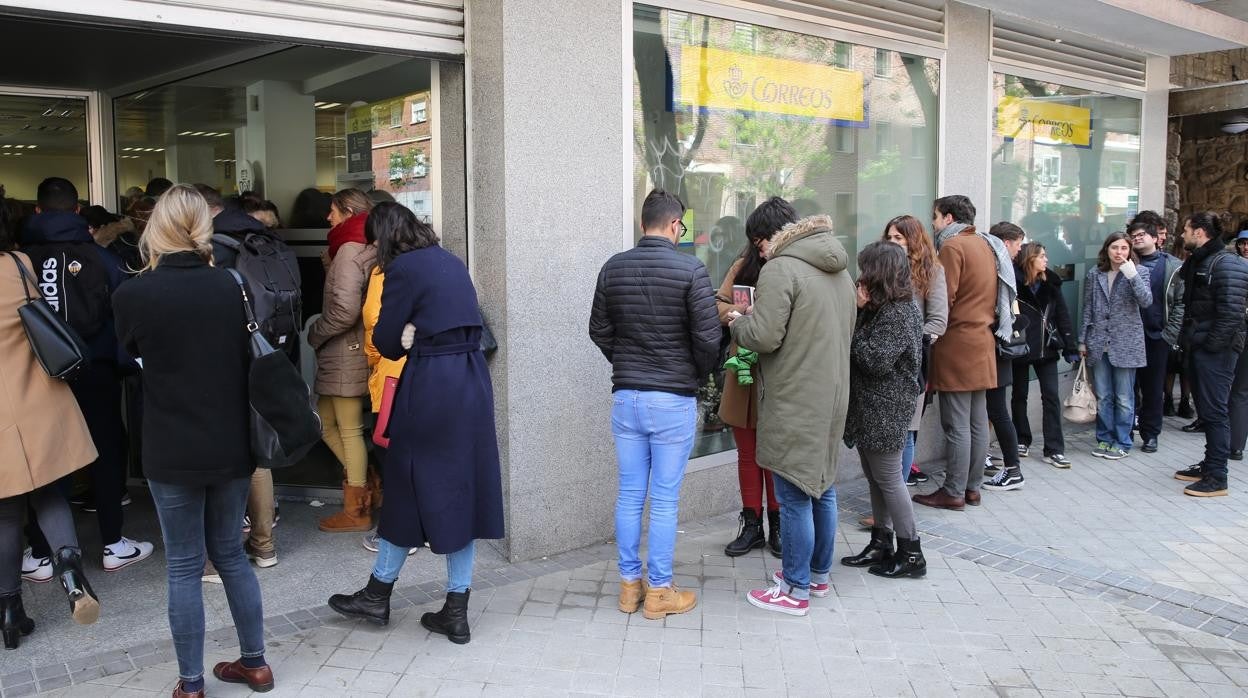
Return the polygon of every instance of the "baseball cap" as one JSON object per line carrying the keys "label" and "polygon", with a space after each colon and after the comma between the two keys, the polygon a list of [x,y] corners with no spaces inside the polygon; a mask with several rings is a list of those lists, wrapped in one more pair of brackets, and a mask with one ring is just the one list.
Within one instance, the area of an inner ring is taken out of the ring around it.
{"label": "baseball cap", "polygon": [[1237,241],[1244,240],[1248,240],[1248,230],[1244,230],[1239,232],[1236,238]]}

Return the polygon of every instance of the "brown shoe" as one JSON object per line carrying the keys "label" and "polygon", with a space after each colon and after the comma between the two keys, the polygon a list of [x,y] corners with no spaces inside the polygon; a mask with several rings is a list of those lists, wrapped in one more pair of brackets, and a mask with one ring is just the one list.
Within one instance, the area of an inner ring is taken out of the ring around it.
{"label": "brown shoe", "polygon": [[959,511],[963,510],[966,503],[965,499],[963,498],[950,495],[942,489],[938,489],[934,492],[926,495],[914,495],[911,500],[916,503],[935,508],[939,508]]}
{"label": "brown shoe", "polygon": [[860,519],[858,523],[863,528],[869,530],[875,527],[875,521],[873,516],[867,516]]}
{"label": "brown shoe", "polygon": [[679,590],[674,584],[664,587],[650,587],[646,593],[643,611],[643,617],[652,620],[662,619],[667,615],[685,613],[696,607],[697,599],[694,592]]}
{"label": "brown shoe", "polygon": [[648,588],[648,586],[644,579],[640,579],[632,581],[620,581],[619,602],[618,607],[621,612],[630,614],[639,610],[643,604]]}
{"label": "brown shoe", "polygon": [[253,669],[244,667],[240,659],[232,662],[222,662],[215,665],[213,673],[218,680],[228,683],[245,684],[254,692],[268,692],[274,688],[274,680],[271,667],[267,665]]}
{"label": "brown shoe", "polygon": [[179,681],[172,692],[172,698],[205,698],[205,691],[201,689],[201,690],[193,692],[185,691],[183,689],[181,680]]}
{"label": "brown shoe", "polygon": [[966,505],[975,506],[981,506],[981,492],[974,490],[966,490],[964,500]]}
{"label": "brown shoe", "polygon": [[383,496],[381,479],[375,467],[369,466],[367,473],[367,487],[369,491],[370,501],[369,506],[373,509],[380,509],[382,506]]}
{"label": "brown shoe", "polygon": [[342,511],[320,520],[318,526],[321,531],[330,532],[361,532],[370,530],[372,526],[371,512],[369,506],[369,491],[367,486],[351,486],[344,481],[343,486],[344,499]]}

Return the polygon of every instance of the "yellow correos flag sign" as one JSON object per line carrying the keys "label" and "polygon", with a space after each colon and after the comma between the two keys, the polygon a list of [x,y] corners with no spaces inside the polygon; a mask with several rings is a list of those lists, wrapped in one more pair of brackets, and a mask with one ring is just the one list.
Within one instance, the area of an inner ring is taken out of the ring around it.
{"label": "yellow correos flag sign", "polygon": [[1091,121],[1091,110],[1066,104],[1014,97],[1004,97],[999,101],[997,111],[997,131],[1006,138],[1029,140],[1043,139],[1084,147],[1090,147]]}
{"label": "yellow correos flag sign", "polygon": [[864,90],[862,73],[830,66],[747,54],[706,47],[681,45],[677,103],[701,108],[742,110],[855,122],[864,120]]}

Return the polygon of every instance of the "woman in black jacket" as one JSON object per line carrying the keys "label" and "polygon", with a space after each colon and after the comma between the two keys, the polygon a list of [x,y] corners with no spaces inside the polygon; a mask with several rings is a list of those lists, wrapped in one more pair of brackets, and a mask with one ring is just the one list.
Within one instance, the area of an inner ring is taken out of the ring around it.
{"label": "woman in black jacket", "polygon": [[[857,284],[858,317],[851,344],[851,384],[844,439],[847,446],[857,448],[870,489],[874,524],[870,543],[859,554],[841,558],[844,565],[868,568],[869,573],[884,577],[923,576],[926,565],[919,544],[911,502],[904,481],[899,477],[902,452],[920,390],[919,372],[922,355],[923,318],[913,298],[909,263],[904,249],[889,242],[879,241],[869,244],[858,256],[859,278]],[[897,551],[894,556],[890,519],[896,531]]]}
{"label": "woman in black jacket", "polygon": [[1061,422],[1061,400],[1058,390],[1058,359],[1064,357],[1071,363],[1078,359],[1078,346],[1067,305],[1061,290],[1062,278],[1047,267],[1048,259],[1044,246],[1038,243],[1025,244],[1016,259],[1015,272],[1017,283],[1020,314],[1028,319],[1030,352],[1027,360],[1015,360],[1011,412],[1021,450],[1030,447],[1033,437],[1027,414],[1029,379],[1029,368],[1034,370],[1039,381],[1043,411],[1044,461],[1057,468],[1070,468],[1070,461],[1064,454],[1064,441]]}
{"label": "woman in black jacket", "polygon": [[181,680],[173,696],[203,696],[204,611],[200,578],[206,552],[222,579],[239,640],[241,659],[215,665],[213,674],[221,681],[246,684],[256,692],[273,688],[273,676],[264,658],[263,615],[259,585],[245,555],[239,531],[254,467],[249,447],[248,366],[248,334],[241,290],[228,271],[211,266],[212,218],[205,200],[193,187],[178,184],[161,196],[139,243],[146,265],[141,273],[117,289],[113,298],[118,335],[131,355],[142,360],[143,401],[143,465],[160,521],[168,565],[168,613]]}

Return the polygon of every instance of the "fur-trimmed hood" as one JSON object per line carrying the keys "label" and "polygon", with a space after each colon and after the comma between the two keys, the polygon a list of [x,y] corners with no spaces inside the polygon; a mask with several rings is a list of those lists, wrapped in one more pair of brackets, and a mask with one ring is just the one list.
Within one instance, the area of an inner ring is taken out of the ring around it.
{"label": "fur-trimmed hood", "polygon": [[834,273],[846,270],[848,265],[848,254],[843,245],[833,236],[833,226],[831,218],[825,215],[815,215],[785,226],[773,237],[769,259],[785,256],[795,257],[827,273]]}
{"label": "fur-trimmed hood", "polygon": [[94,235],[96,243],[103,247],[107,247],[120,237],[123,234],[128,232],[133,233],[137,232],[132,222],[129,218],[123,218],[119,220],[97,228]]}

